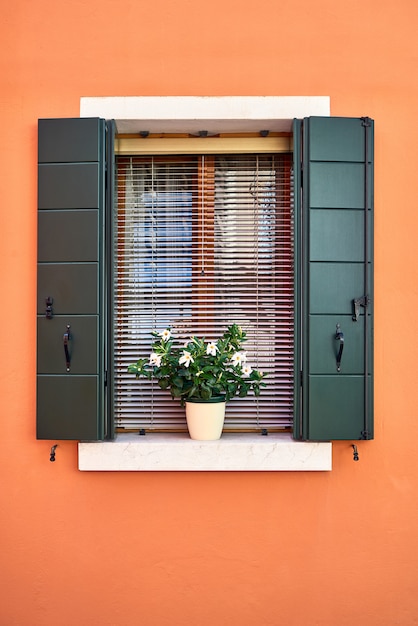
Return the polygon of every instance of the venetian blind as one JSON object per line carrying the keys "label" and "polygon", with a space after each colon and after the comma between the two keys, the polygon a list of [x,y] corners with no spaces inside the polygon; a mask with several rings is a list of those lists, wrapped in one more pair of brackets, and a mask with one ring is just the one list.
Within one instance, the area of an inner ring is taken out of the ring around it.
{"label": "venetian blind", "polygon": [[248,430],[285,428],[291,424],[293,411],[293,235],[291,180],[291,154],[230,155],[117,157],[118,192],[115,212],[114,267],[115,407],[117,427],[127,429],[186,430],[184,408],[155,382],[144,379],[137,380],[126,371],[129,364],[150,354],[151,331],[171,327],[174,336],[182,342],[195,335],[214,341],[234,321],[247,331],[246,350],[250,366],[268,373],[267,384],[260,397],[235,398],[227,404],[225,430]]}

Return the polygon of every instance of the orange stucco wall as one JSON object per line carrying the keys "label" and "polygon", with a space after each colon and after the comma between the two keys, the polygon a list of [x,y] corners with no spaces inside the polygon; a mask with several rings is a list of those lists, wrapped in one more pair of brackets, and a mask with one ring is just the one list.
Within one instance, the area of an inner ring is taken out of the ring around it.
{"label": "orange stucco wall", "polygon": [[[418,342],[417,210],[418,4],[413,0],[214,0],[209,3],[187,0],[15,0],[2,3],[0,26],[1,205],[0,216],[0,379],[1,427],[0,450],[0,626],[134,626],[233,625],[408,626],[418,623],[417,523],[418,413],[416,398]],[[354,464],[350,442],[335,443],[332,473],[82,473],[77,470],[77,443],[61,442],[55,463],[49,463],[50,442],[35,441],[35,306],[37,117],[78,116],[80,97],[107,95],[330,95],[332,115],[369,116],[376,120],[375,441],[359,443],[360,462]]]}

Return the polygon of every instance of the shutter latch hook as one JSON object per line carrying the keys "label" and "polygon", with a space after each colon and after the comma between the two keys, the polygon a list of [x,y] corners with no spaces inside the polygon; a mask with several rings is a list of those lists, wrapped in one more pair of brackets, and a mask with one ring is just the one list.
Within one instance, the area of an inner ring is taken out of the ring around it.
{"label": "shutter latch hook", "polygon": [[50,461],[53,462],[55,461],[55,451],[58,446],[58,444],[56,444],[51,447],[50,456]]}

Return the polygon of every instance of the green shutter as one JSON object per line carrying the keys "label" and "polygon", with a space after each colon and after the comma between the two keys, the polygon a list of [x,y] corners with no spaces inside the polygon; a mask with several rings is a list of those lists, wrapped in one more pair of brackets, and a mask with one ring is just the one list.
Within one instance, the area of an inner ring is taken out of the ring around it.
{"label": "green shutter", "polygon": [[104,242],[106,134],[105,121],[98,119],[43,119],[38,122],[38,281],[37,304],[37,438],[44,439],[100,440],[106,436],[105,385],[106,381],[105,328],[105,247]]}
{"label": "green shutter", "polygon": [[[309,118],[302,121],[297,120],[294,127],[295,163],[295,233],[296,245],[295,272],[296,294],[295,329],[297,350],[296,354],[294,435],[299,440],[373,439],[373,329],[372,318],[373,296],[373,121],[368,118]],[[340,368],[336,363],[342,346]]]}

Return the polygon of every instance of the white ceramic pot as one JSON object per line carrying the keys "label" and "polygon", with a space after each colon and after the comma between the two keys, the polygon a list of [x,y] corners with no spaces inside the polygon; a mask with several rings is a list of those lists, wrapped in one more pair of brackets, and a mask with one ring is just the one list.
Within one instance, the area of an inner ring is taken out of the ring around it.
{"label": "white ceramic pot", "polygon": [[195,440],[218,440],[221,436],[224,422],[225,412],[225,407],[226,403],[221,399],[213,398],[209,401],[186,401],[186,416],[189,433],[191,438]]}

